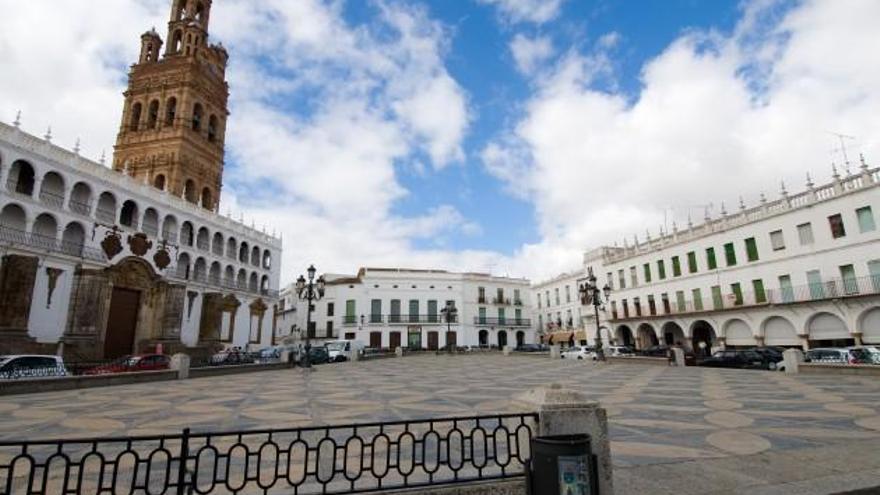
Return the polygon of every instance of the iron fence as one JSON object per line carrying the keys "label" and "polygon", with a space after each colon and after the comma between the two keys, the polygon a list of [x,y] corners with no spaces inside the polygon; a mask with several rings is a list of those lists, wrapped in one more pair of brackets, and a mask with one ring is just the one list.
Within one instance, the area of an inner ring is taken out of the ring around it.
{"label": "iron fence", "polygon": [[55,237],[40,234],[33,232],[29,233],[21,230],[5,226],[0,226],[0,242],[5,243],[39,249],[76,257],[93,261],[105,261],[106,257],[102,251],[98,249],[85,246],[82,241],[76,241],[60,240]]}
{"label": "iron fence", "polygon": [[88,493],[105,494],[189,494],[240,493],[345,494],[520,477],[530,456],[529,444],[538,423],[537,414],[527,413],[283,429],[271,429],[218,433],[194,433],[187,429],[178,435],[15,442],[0,442],[0,494],[62,495]]}

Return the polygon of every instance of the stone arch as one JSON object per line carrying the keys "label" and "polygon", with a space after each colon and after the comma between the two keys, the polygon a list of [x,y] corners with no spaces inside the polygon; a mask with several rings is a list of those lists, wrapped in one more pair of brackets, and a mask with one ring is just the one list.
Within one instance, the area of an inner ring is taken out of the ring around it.
{"label": "stone arch", "polygon": [[224,285],[228,287],[235,287],[236,282],[235,278],[236,276],[234,267],[231,265],[227,265],[225,269],[224,280]]}
{"label": "stone arch", "polygon": [[214,206],[213,193],[209,187],[203,187],[201,194],[201,203],[202,207],[209,210],[213,210]]}
{"label": "stone arch", "polygon": [[190,277],[190,263],[191,263],[189,254],[184,252],[179,255],[177,265],[177,277],[179,278],[188,280]]}
{"label": "stone arch", "polygon": [[516,347],[522,347],[525,343],[525,332],[520,330],[516,332]]}
{"label": "stone arch", "polygon": [[478,343],[479,347],[488,347],[489,344],[488,331],[484,329],[479,331],[478,336]]}
{"label": "stone arch", "polygon": [[260,253],[260,249],[258,246],[254,246],[251,251],[250,261],[251,265],[259,267],[260,265],[260,259],[261,255]]}
{"label": "stone arch", "polygon": [[831,347],[841,347],[855,344],[852,336],[848,330],[845,322],[840,316],[827,312],[820,312],[810,316],[807,320],[805,328],[805,333],[809,336],[810,346]]}
{"label": "stone arch", "polygon": [[[653,326],[647,323],[642,323],[637,328],[637,334],[636,338],[637,342],[637,349],[643,350],[653,346],[659,345],[659,340],[656,332]],[[624,327],[628,330],[630,330],[628,326],[624,325],[620,327]]]}
{"label": "stone arch", "polygon": [[507,335],[507,331],[503,330],[499,330],[496,335],[498,347],[502,349],[506,346],[507,346],[508,340]]}
{"label": "stone arch", "polygon": [[208,141],[212,142],[216,141],[218,126],[218,121],[217,116],[212,114],[209,118],[208,123]]}
{"label": "stone arch", "polygon": [[165,126],[173,126],[175,122],[176,118],[177,106],[177,101],[176,97],[171,97],[166,101],[165,120]]}
{"label": "stone arch", "polygon": [[44,174],[41,184],[39,194],[40,201],[48,205],[61,209],[64,203],[65,187],[65,181],[61,174],[54,171],[50,171]]}
{"label": "stone arch", "polygon": [[210,235],[209,230],[205,227],[199,227],[196,239],[196,244],[199,249],[206,251],[210,250]]}
{"label": "stone arch", "polygon": [[153,181],[153,185],[156,189],[164,191],[166,187],[166,178],[164,174],[159,174],[155,176]]}
{"label": "stone arch", "polygon": [[269,289],[269,278],[266,274],[261,277],[260,286],[260,292],[264,294],[268,293]]}
{"label": "stone arch", "polygon": [[206,260],[202,257],[198,257],[195,262],[193,272],[193,279],[200,282],[205,282],[207,278],[207,265]]}
{"label": "stone arch", "polygon": [[96,210],[96,218],[104,223],[115,224],[116,220],[117,201],[115,195],[108,191],[103,191],[99,197]]}
{"label": "stone arch", "polygon": [[191,179],[186,180],[184,185],[183,196],[185,200],[189,202],[194,204],[198,203],[197,189],[195,182]]}
{"label": "stone arch", "polygon": [[[629,347],[635,348],[636,341],[633,334],[632,330],[626,325],[619,325],[615,331],[615,340],[621,345]],[[653,328],[652,333],[653,335]]]}
{"label": "stone arch", "polygon": [[210,265],[209,278],[209,282],[213,285],[219,286],[221,282],[221,271],[222,269],[220,263],[215,261]]}
{"label": "stone arch", "polygon": [[147,121],[147,127],[150,129],[155,129],[158,127],[159,119],[159,101],[154,99],[150,103],[148,108]]}
{"label": "stone arch", "polygon": [[212,253],[218,256],[222,256],[224,251],[224,241],[223,234],[219,231],[214,233],[212,240]]}
{"label": "stone arch", "polygon": [[262,267],[265,269],[271,269],[271,252],[267,249],[263,251]]}
{"label": "stone arch", "polygon": [[247,272],[243,268],[238,271],[236,280],[236,284],[239,289],[247,289]]}
{"label": "stone arch", "polygon": [[181,244],[186,246],[193,247],[195,238],[194,229],[192,223],[188,221],[184,221],[181,227],[180,240]]}
{"label": "stone arch", "polygon": [[181,47],[183,39],[183,35],[181,30],[176,30],[172,36],[171,42],[169,45],[170,53],[175,54],[180,52]]}
{"label": "stone arch", "polygon": [[7,188],[13,192],[29,196],[33,195],[35,183],[35,169],[30,163],[24,160],[17,160],[11,165],[7,180]]}
{"label": "stone arch", "polygon": [[69,209],[74,212],[84,215],[88,215],[91,213],[92,189],[87,183],[80,181],[73,186],[68,203]]}
{"label": "stone arch", "polygon": [[237,241],[235,237],[231,236],[227,239],[226,252],[226,256],[233,259],[236,259],[237,251]]}
{"label": "stone arch", "polygon": [[84,247],[85,239],[85,228],[78,222],[69,222],[65,228],[62,234],[61,250],[66,254],[74,256],[81,256]]}
{"label": "stone arch", "polygon": [[676,345],[680,345],[687,348],[689,347],[689,341],[686,337],[684,330],[677,322],[670,321],[663,324],[661,331],[662,336],[661,343],[668,346]]}
{"label": "stone arch", "polygon": [[163,220],[162,229],[162,239],[163,239],[173,244],[177,242],[178,223],[177,218],[173,215],[170,214],[165,216]]}
{"label": "stone arch", "polygon": [[256,272],[251,272],[248,285],[248,289],[253,292],[257,292],[258,290],[258,276]]}
{"label": "stone arch", "polygon": [[795,326],[787,319],[781,316],[774,315],[767,318],[761,323],[761,333],[764,339],[765,346],[800,346],[801,342]]}
{"label": "stone arch", "polygon": [[750,326],[743,320],[738,318],[734,318],[727,321],[723,325],[723,330],[724,341],[726,346],[754,346],[757,342]]}
{"label": "stone arch", "polygon": [[691,349],[699,356],[705,357],[711,355],[712,348],[717,344],[717,334],[714,327],[708,321],[700,319],[695,321],[690,325],[691,345]]}
{"label": "stone arch", "polygon": [[151,207],[147,207],[143,216],[141,230],[148,235],[154,237],[158,237],[159,227],[159,216],[157,211]]}
{"label": "stone arch", "polygon": [[31,239],[33,244],[46,249],[54,249],[57,238],[58,228],[58,223],[55,217],[48,213],[42,213],[36,217],[32,229]]}
{"label": "stone arch", "polygon": [[15,203],[9,203],[4,206],[0,213],[0,226],[5,231],[10,231],[3,237],[10,236],[14,241],[17,237],[21,237],[20,241],[23,241],[24,234],[27,228],[27,215],[23,207]]}
{"label": "stone arch", "polygon": [[195,103],[193,107],[192,122],[192,127],[191,125],[193,131],[200,132],[202,128],[202,124],[204,112],[203,106],[199,103]]}
{"label": "stone arch", "polygon": [[114,287],[120,287],[145,291],[149,291],[153,289],[160,278],[148,262],[140,258],[131,256],[122,260],[116,265],[106,268],[105,271],[109,276],[111,282]]}
{"label": "stone arch", "polygon": [[138,228],[137,221],[138,223],[138,205],[132,200],[126,200],[121,208],[119,220],[120,225],[127,226],[134,230]]}
{"label": "stone arch", "polygon": [[867,309],[860,314],[857,320],[858,321],[858,325],[857,329],[862,333],[862,342],[866,344],[880,344],[880,307],[875,307]]}
{"label": "stone arch", "polygon": [[249,254],[249,246],[247,242],[243,241],[240,245],[239,252],[239,261],[242,263],[247,263]]}
{"label": "stone arch", "polygon": [[132,131],[138,131],[141,118],[142,110],[142,103],[138,102],[133,104],[130,115],[129,128]]}

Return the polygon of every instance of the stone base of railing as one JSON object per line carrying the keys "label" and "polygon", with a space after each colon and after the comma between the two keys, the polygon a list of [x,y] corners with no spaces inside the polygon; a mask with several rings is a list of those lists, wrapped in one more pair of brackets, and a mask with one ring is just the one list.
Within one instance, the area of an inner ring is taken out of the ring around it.
{"label": "stone base of railing", "polygon": [[392,495],[404,494],[423,495],[527,495],[527,489],[524,477],[520,479],[513,479],[494,481],[481,481],[452,486],[425,487],[384,491],[377,493]]}

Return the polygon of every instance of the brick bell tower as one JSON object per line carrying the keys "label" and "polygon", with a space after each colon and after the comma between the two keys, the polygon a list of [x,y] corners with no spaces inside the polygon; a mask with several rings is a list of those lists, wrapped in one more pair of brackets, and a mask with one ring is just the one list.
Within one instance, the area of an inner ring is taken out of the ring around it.
{"label": "brick bell tower", "polygon": [[222,45],[208,45],[208,30],[212,0],[173,0],[165,51],[162,55],[163,40],[154,29],[141,35],[141,50],[138,62],[131,67],[121,123],[115,147],[113,166],[116,170],[210,210],[216,211],[221,189],[224,164],[224,141],[227,118],[228,85],[225,79],[228,54]]}

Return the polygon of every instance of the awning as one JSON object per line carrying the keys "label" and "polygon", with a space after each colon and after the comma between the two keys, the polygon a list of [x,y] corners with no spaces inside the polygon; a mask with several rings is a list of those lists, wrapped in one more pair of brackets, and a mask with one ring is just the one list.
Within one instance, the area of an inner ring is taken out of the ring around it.
{"label": "awning", "polygon": [[572,332],[556,332],[551,334],[550,334],[548,342],[549,344],[568,342],[573,334]]}

